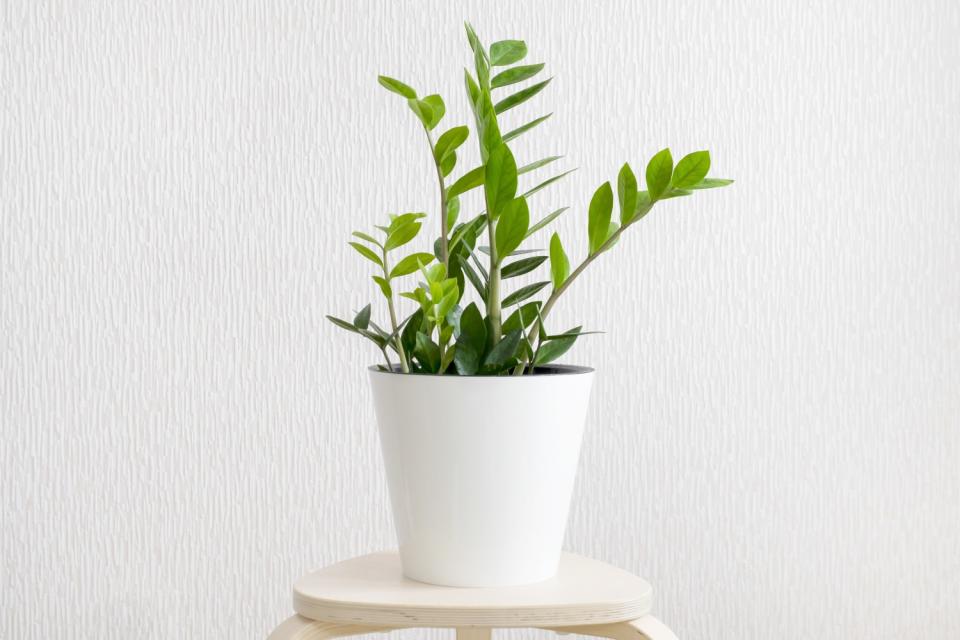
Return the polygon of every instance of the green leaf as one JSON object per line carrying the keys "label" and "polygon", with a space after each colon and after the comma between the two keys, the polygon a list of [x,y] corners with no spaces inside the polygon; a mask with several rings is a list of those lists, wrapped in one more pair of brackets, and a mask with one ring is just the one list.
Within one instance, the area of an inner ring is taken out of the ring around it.
{"label": "green leaf", "polygon": [[349,331],[353,333],[360,333],[360,331],[351,323],[345,320],[329,315],[325,317],[331,322],[337,326],[345,330]]}
{"label": "green leaf", "polygon": [[671,154],[668,147],[655,154],[648,164],[646,170],[646,174],[647,189],[652,201],[659,199],[662,193],[666,191],[670,184],[673,168],[673,163]]}
{"label": "green leaf", "polygon": [[494,66],[505,66],[513,64],[521,60],[527,53],[527,47],[525,42],[517,40],[505,40],[493,43],[490,48],[490,64]]}
{"label": "green leaf", "polygon": [[439,346],[431,340],[429,336],[422,332],[416,333],[416,345],[414,349],[414,353],[424,368],[431,373],[439,372],[441,355]]}
{"label": "green leaf", "polygon": [[416,336],[423,329],[424,321],[424,313],[421,307],[415,311],[407,320],[403,326],[400,336],[400,341],[406,353],[413,354],[416,344]]}
{"label": "green leaf", "polygon": [[525,286],[504,298],[502,302],[502,307],[509,307],[519,303],[536,294],[545,287],[551,283],[544,281]]}
{"label": "green leaf", "polygon": [[416,236],[420,229],[421,223],[413,221],[402,224],[390,231],[384,246],[387,251],[397,248],[404,245],[412,240]]}
{"label": "green leaf", "polygon": [[480,276],[469,263],[467,260],[461,260],[460,265],[466,277],[471,283],[477,291],[481,298],[485,300],[487,297],[487,285],[485,279]]}
{"label": "green leaf", "polygon": [[457,196],[484,184],[485,170],[485,166],[479,166],[465,174],[451,185],[448,189],[447,194],[449,198]]}
{"label": "green leaf", "polygon": [[540,124],[548,119],[552,116],[552,113],[540,117],[517,128],[503,135],[502,139],[505,142],[512,140]]}
{"label": "green leaf", "polygon": [[526,201],[523,197],[513,199],[503,209],[496,226],[495,235],[498,256],[501,262],[515,250],[519,247],[525,237],[529,224],[529,209]]}
{"label": "green leaf", "polygon": [[433,108],[425,101],[421,100],[412,99],[408,101],[408,105],[421,122],[426,128],[430,129],[434,118]]}
{"label": "green leaf", "polygon": [[[521,328],[527,329],[538,316],[538,312],[541,305],[541,301],[533,301],[520,306],[502,324],[502,331],[505,333]],[[521,326],[521,315],[522,317],[522,328]]]}
{"label": "green leaf", "polygon": [[707,174],[709,170],[711,161],[709,152],[705,150],[691,153],[683,157],[677,164],[672,176],[672,184],[675,188],[682,189],[686,189],[700,182]]}
{"label": "green leaf", "polygon": [[449,151],[439,164],[441,175],[445,177],[449,175],[453,170],[456,164],[457,156],[455,151]]}
{"label": "green leaf", "polygon": [[458,372],[462,375],[474,375],[479,369],[486,342],[486,323],[475,302],[471,303],[464,310],[460,318],[460,331],[456,342],[457,351],[454,357]]}
{"label": "green leaf", "polygon": [[577,327],[560,336],[556,336],[549,341],[540,343],[540,345],[533,365],[542,365],[554,361],[569,350],[579,336],[581,327]]}
{"label": "green leaf", "polygon": [[367,329],[370,323],[371,309],[371,305],[367,304],[355,317],[353,324],[358,329],[364,330]]}
{"label": "green leaf", "polygon": [[723,179],[716,179],[706,178],[695,184],[686,188],[696,190],[717,188],[727,186],[733,183],[735,180]]}
{"label": "green leaf", "polygon": [[409,99],[416,99],[416,93],[412,88],[400,81],[386,76],[380,75],[378,78],[379,83],[384,87],[390,91]]}
{"label": "green leaf", "polygon": [[465,126],[457,126],[443,133],[438,140],[434,148],[434,156],[437,162],[441,162],[446,155],[454,151],[466,141],[469,135],[469,129]]}
{"label": "green leaf", "polygon": [[527,197],[537,192],[558,181],[576,170],[577,169],[572,169],[552,177],[544,181],[523,193],[522,196]]}
{"label": "green leaf", "polygon": [[353,231],[352,235],[356,237],[371,243],[378,247],[382,248],[382,244],[374,238],[367,234],[362,232],[357,231]]}
{"label": "green leaf", "polygon": [[620,170],[618,177],[618,199],[620,207],[620,216],[621,224],[627,224],[632,218],[636,210],[638,189],[638,185],[637,180],[629,164],[625,163]]}
{"label": "green leaf", "polygon": [[570,270],[570,265],[569,260],[563,248],[559,235],[556,232],[551,236],[550,249],[551,277],[554,289],[559,289],[569,276]]}
{"label": "green leaf", "polygon": [[546,226],[566,211],[569,207],[563,207],[552,212],[539,221],[528,229],[527,234],[527,238],[537,231],[538,231]]}
{"label": "green leaf", "polygon": [[491,88],[498,88],[524,81],[532,77],[541,71],[546,66],[542,63],[537,64],[517,66],[503,71],[498,74],[491,79]]}
{"label": "green leaf", "polygon": [[419,270],[421,266],[428,265],[434,258],[433,254],[429,253],[415,253],[400,260],[390,271],[389,278],[392,279],[413,273]]}
{"label": "green leaf", "polygon": [[494,106],[494,111],[499,115],[514,107],[519,105],[527,101],[538,93],[549,84],[552,78],[522,89],[498,102]]}
{"label": "green leaf", "polygon": [[489,216],[496,218],[505,206],[515,198],[517,187],[517,172],[515,160],[508,146],[501,143],[492,150],[485,166],[485,175],[484,180],[487,210]]}
{"label": "green leaf", "polygon": [[357,242],[349,242],[348,244],[364,257],[382,267],[383,265],[381,258],[373,251],[368,247]]}
{"label": "green leaf", "polygon": [[520,344],[523,332],[520,330],[515,330],[506,334],[491,350],[487,355],[483,362],[484,367],[498,367],[502,365],[515,355]]}
{"label": "green leaf", "polygon": [[597,189],[592,198],[589,206],[588,221],[589,253],[593,254],[597,252],[606,240],[611,218],[613,203],[613,195],[610,183],[606,182]]}
{"label": "green leaf", "polygon": [[477,113],[477,105],[481,97],[481,90],[474,79],[466,69],[464,69],[464,80],[471,106],[475,114]]}
{"label": "green leaf", "polygon": [[668,191],[663,194],[661,194],[660,199],[667,199],[692,195],[693,191],[690,190],[678,189],[671,187]]}
{"label": "green leaf", "polygon": [[547,256],[536,256],[518,260],[509,264],[504,266],[501,271],[501,278],[505,279],[526,274],[534,270],[547,260]]}
{"label": "green leaf", "polygon": [[372,276],[372,279],[376,282],[384,296],[388,299],[392,297],[392,289],[388,281],[382,277],[378,276]]}
{"label": "green leaf", "polygon": [[446,223],[448,229],[452,229],[456,224],[460,210],[460,200],[456,197],[449,197],[448,195],[447,202]]}
{"label": "green leaf", "polygon": [[445,114],[445,105],[441,97],[437,94],[433,94],[422,99],[421,102],[426,104],[429,108],[431,113],[431,117],[427,127],[431,130],[437,126]]}
{"label": "green leaf", "polygon": [[518,175],[524,174],[544,166],[564,157],[562,156],[550,156],[523,166],[518,169]]}

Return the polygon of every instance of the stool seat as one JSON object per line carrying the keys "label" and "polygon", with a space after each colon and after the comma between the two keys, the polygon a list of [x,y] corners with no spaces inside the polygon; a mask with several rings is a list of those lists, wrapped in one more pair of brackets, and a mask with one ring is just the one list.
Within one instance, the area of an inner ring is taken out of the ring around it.
{"label": "stool seat", "polygon": [[435,627],[561,627],[606,624],[639,619],[651,610],[652,588],[646,581],[618,568],[574,554],[564,554],[557,574],[553,579],[524,586],[485,588],[442,587],[414,581],[403,577],[397,552],[380,552],[348,560],[307,575],[299,580],[294,587],[294,610],[307,619],[354,624],[362,620],[365,625]]}
{"label": "stool seat", "polygon": [[455,628],[457,640],[492,640],[493,630],[500,628],[541,628],[563,634],[574,633],[615,640],[678,640],[673,632],[650,613],[653,589],[646,581],[618,568],[574,554],[563,554],[556,577],[536,584],[507,587],[471,588],[437,586],[404,578],[397,552],[380,552],[348,560],[306,575],[296,583],[293,592],[295,614],[273,630],[268,640],[329,640],[367,634],[383,634],[395,630],[423,627]]}

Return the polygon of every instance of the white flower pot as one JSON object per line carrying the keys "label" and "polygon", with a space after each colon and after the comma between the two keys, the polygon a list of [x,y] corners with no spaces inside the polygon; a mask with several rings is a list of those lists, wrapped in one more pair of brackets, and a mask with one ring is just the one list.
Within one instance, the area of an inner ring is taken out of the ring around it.
{"label": "white flower pot", "polygon": [[501,586],[534,583],[555,576],[563,541],[594,370],[580,367],[552,366],[550,374],[496,377],[405,375],[371,369],[370,377],[404,574],[411,579],[446,586]]}

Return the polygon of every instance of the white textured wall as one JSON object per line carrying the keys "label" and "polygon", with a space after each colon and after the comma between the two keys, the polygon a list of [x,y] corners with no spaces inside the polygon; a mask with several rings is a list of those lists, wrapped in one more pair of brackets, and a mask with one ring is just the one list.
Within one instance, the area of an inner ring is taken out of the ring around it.
{"label": "white textured wall", "polygon": [[413,117],[374,81],[380,71],[447,95],[451,112],[466,120],[460,68],[469,61],[460,22],[470,18],[485,39],[521,36],[557,78],[529,116],[553,109],[556,117],[516,146],[522,160],[560,151],[579,172],[535,202],[537,213],[567,202],[576,208],[560,225],[568,236],[582,229],[588,195],[628,158],[638,165],[666,143],[678,154],[705,146],[714,152],[716,175],[738,179],[735,187],[665,204],[576,286],[557,312],[557,320],[610,331],[576,346],[569,359],[599,368],[567,546],[642,573],[656,586],[656,611],[685,639],[849,638],[949,640],[960,636],[960,13],[954,0],[898,2],[638,2],[386,3],[278,2],[56,3],[15,0],[0,4],[0,267],[0,494],[3,500],[0,635],[3,639],[260,638],[289,612],[289,585],[307,569],[393,544],[365,371],[375,352],[325,323],[322,314],[354,310],[374,296],[363,263],[344,246],[350,229],[369,227],[387,212],[434,207],[434,179]]}

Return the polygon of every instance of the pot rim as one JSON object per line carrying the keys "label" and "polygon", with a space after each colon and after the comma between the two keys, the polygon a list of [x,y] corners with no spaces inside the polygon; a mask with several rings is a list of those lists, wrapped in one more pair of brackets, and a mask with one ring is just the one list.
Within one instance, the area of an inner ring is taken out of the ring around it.
{"label": "pot rim", "polygon": [[586,375],[594,373],[595,369],[586,366],[559,364],[548,364],[537,368],[533,375],[528,374],[521,376],[471,375],[441,375],[426,373],[402,373],[399,369],[399,365],[394,365],[393,371],[384,371],[377,365],[370,365],[367,370],[372,374],[376,374],[403,377],[430,378],[441,380],[485,379],[494,380],[517,379],[542,379],[554,376]]}

